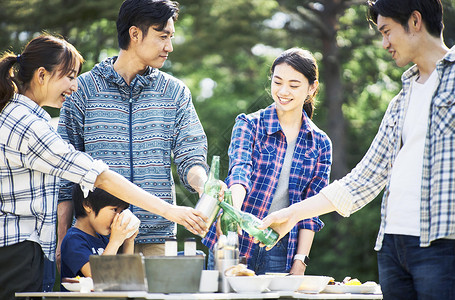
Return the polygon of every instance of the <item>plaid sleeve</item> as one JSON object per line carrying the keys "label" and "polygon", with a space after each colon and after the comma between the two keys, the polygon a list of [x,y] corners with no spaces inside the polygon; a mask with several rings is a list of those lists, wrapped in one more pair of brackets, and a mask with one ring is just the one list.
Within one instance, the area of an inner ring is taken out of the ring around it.
{"label": "plaid sleeve", "polygon": [[109,167],[101,161],[96,161],[89,155],[75,150],[73,146],[66,143],[46,122],[35,122],[31,125],[33,129],[28,131],[28,151],[26,158],[28,168],[35,170],[74,182],[80,184],[82,188],[92,190],[97,176]]}
{"label": "plaid sleeve", "polygon": [[379,130],[366,154],[358,164],[351,172],[341,179],[320,190],[333,204],[339,214],[346,217],[358,210],[370,202],[379,194],[386,184],[390,167],[389,163],[394,150],[393,143],[388,140],[394,137],[394,133],[397,129],[398,123],[397,118],[390,112],[394,109],[396,97],[389,105],[389,107],[381,123]]}
{"label": "plaid sleeve", "polygon": [[[314,171],[314,175],[302,195],[302,199],[306,199],[318,193],[323,188],[328,185],[329,180],[332,161],[332,145],[330,140],[327,135],[323,135],[321,139],[321,146],[319,150],[319,154],[317,162]],[[322,221],[317,217],[312,218],[303,220],[298,223],[298,229],[309,229],[316,232],[321,230],[324,225]]]}
{"label": "plaid sleeve", "polygon": [[228,150],[229,160],[229,172],[225,181],[228,187],[229,187],[235,184],[240,184],[245,187],[247,195],[250,192],[252,185],[250,180],[253,167],[252,158],[253,144],[254,146],[255,129],[248,120],[245,114],[241,114],[237,117],[233,128],[230,146]]}

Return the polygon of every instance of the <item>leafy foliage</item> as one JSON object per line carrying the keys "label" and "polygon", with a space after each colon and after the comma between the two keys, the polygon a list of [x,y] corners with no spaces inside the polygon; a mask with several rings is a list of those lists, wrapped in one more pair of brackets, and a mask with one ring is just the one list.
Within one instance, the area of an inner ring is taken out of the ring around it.
{"label": "leafy foliage", "polygon": [[[361,159],[373,139],[388,103],[401,87],[400,77],[404,69],[397,68],[386,51],[382,50],[380,35],[366,22],[364,0],[321,0],[317,2],[306,0],[181,0],[173,52],[163,69],[184,81],[192,91],[195,106],[208,137],[209,145],[209,159],[214,155],[221,155],[221,176],[226,176],[228,163],[227,150],[235,117],[241,113],[249,113],[265,107],[272,102],[268,93],[269,81],[269,69],[275,56],[284,49],[297,46],[311,50],[319,62],[321,85],[314,122],[332,137],[335,152],[342,155],[336,156],[334,168],[348,171]],[[83,71],[90,70],[95,63],[108,56],[114,55],[118,52],[115,21],[122,0],[0,0],[0,51],[10,50],[18,53],[27,41],[44,30],[62,35],[77,47],[86,59]],[[376,255],[373,249],[379,225],[380,197],[346,220],[335,213],[320,216],[327,226],[315,237],[307,274],[331,275],[340,281],[346,276],[356,277],[363,281],[377,279]],[[445,41],[449,47],[455,44],[455,6],[452,0],[443,0],[445,11]],[[176,187],[178,204],[194,206],[197,196],[188,192],[178,183]],[[192,234],[179,227],[179,241]],[[53,116],[58,116],[58,110],[49,110]],[[199,243],[199,249],[206,249]]]}

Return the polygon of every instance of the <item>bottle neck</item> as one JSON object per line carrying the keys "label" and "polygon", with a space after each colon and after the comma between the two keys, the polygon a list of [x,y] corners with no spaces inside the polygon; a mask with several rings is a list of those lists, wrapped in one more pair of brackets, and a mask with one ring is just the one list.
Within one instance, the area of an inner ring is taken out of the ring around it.
{"label": "bottle neck", "polygon": [[232,196],[228,195],[227,196],[225,191],[225,193],[224,202],[229,204],[229,205],[233,206]]}
{"label": "bottle neck", "polygon": [[241,212],[239,211],[231,205],[225,202],[226,201],[220,201],[222,202],[218,202],[219,206],[223,209],[223,212],[225,212],[232,216],[233,217],[238,221],[240,221],[241,217]]}
{"label": "bottle neck", "polygon": [[211,167],[208,176],[208,178],[204,186],[204,192],[210,194],[211,196],[215,196],[219,191],[221,187],[219,183],[219,168],[220,164],[219,161],[219,157],[215,156],[212,159]]}
{"label": "bottle neck", "polygon": [[208,181],[217,180],[219,180],[219,173],[220,163],[219,158],[218,156],[214,156],[212,159],[212,161],[208,177]]}

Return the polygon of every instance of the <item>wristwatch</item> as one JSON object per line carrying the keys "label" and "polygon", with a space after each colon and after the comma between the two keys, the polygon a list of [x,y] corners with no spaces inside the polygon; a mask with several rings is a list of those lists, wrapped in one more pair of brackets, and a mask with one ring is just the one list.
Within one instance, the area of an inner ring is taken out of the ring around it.
{"label": "wristwatch", "polygon": [[296,260],[300,260],[305,266],[305,268],[308,264],[310,259],[307,255],[301,254],[296,254],[294,257],[294,261]]}

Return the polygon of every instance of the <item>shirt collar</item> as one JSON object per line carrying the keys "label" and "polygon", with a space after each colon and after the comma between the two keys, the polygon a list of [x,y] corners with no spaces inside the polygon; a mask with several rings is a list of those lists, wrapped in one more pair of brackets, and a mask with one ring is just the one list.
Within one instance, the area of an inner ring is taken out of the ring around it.
{"label": "shirt collar", "polygon": [[[274,102],[273,104],[264,109],[264,123],[268,135],[271,135],[279,131],[282,131],[281,125],[280,125],[276,110],[276,106]],[[302,111],[302,123],[301,130],[312,132],[312,127],[311,127],[309,119],[306,114],[305,111]]]}
{"label": "shirt collar", "polygon": [[51,121],[51,118],[49,114],[41,107],[34,101],[24,95],[20,94],[14,94],[13,98],[12,98],[11,102],[14,102],[20,105],[26,106],[29,109],[35,114],[39,117],[44,119],[49,122]]}
{"label": "shirt collar", "polygon": [[454,62],[455,60],[455,46],[453,46],[446,54],[443,59],[444,60],[450,62]]}
{"label": "shirt collar", "polygon": [[[440,73],[442,69],[443,64],[446,63],[451,63],[455,62],[455,46],[453,46],[445,55],[441,60],[437,62],[437,65],[438,73]],[[417,66],[418,65],[414,65],[411,67],[403,73],[401,78],[403,82],[406,82],[410,80],[415,76],[419,74],[419,70]]]}

